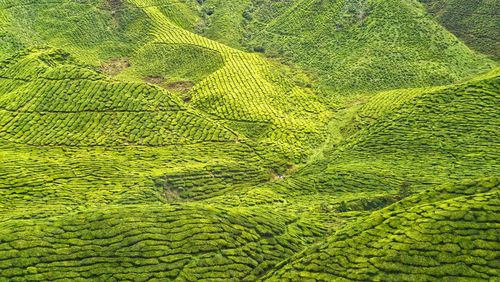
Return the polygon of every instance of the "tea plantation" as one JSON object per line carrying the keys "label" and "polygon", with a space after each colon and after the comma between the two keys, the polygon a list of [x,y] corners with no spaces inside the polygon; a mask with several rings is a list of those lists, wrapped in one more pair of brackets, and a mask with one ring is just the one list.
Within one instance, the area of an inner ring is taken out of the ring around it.
{"label": "tea plantation", "polygon": [[0,0],[0,281],[500,281],[500,110],[500,67],[498,63],[498,6],[495,1],[305,0]]}

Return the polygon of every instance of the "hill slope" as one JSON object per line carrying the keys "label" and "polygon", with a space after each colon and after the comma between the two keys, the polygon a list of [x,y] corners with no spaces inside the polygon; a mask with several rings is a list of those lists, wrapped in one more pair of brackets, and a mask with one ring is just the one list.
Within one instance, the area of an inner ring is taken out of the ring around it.
{"label": "hill slope", "polygon": [[428,9],[437,19],[441,23],[457,36],[476,50],[490,55],[497,60],[500,58],[500,47],[498,42],[500,26],[500,19],[498,13],[500,9],[500,3],[491,0],[469,1],[455,0],[451,1],[431,0],[422,0]]}
{"label": "hill slope", "polygon": [[[477,279],[482,280],[495,279],[500,275],[498,262],[494,262],[498,252],[499,223],[496,216],[500,203],[499,199],[498,180],[493,178],[440,188],[438,193],[431,191],[416,195],[406,201],[412,204],[392,207],[376,212],[359,222],[339,231],[333,236],[301,253],[282,265],[279,270],[268,277],[268,281],[300,281],[312,279],[323,281],[346,280],[382,280],[399,281],[432,280],[468,280]],[[426,201],[418,200],[425,197]]]}
{"label": "hill slope", "polygon": [[340,143],[329,143],[324,150],[323,156],[314,160],[295,175],[289,182],[298,181],[296,185],[300,189],[308,188],[314,190],[364,190],[368,189],[397,190],[402,182],[407,182],[416,188],[453,179],[472,178],[495,174],[498,170],[499,119],[497,107],[500,98],[498,69],[477,80],[443,88],[384,92],[380,93],[364,104],[341,130],[345,137]]}
{"label": "hill slope", "polygon": [[257,50],[264,50],[266,54],[283,58],[311,71],[317,76],[317,80],[337,92],[357,92],[409,87],[418,87],[451,83],[471,76],[480,69],[487,70],[489,62],[471,50],[429,17],[422,6],[416,1],[377,1],[373,0],[351,1],[332,0],[328,1],[305,0],[303,1],[256,1],[247,11],[247,33],[245,42]]}

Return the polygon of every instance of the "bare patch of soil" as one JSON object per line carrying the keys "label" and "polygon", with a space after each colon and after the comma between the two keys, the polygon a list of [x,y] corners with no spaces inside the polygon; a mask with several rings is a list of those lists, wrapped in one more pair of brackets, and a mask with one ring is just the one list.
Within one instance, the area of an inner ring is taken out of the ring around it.
{"label": "bare patch of soil", "polygon": [[175,82],[166,84],[166,88],[171,91],[178,92],[184,92],[182,93],[188,92],[193,88],[194,84],[190,81],[179,81]]}
{"label": "bare patch of soil", "polygon": [[189,81],[178,81],[169,83],[165,83],[165,82],[164,78],[155,76],[149,76],[147,77],[143,77],[143,80],[149,83],[157,85],[166,89],[178,95],[185,103],[189,103],[191,101],[191,97],[189,93],[190,90],[194,87],[194,83],[193,83]]}
{"label": "bare patch of soil", "polygon": [[114,58],[104,62],[101,66],[101,71],[107,75],[110,76],[115,76],[117,75],[127,68],[131,66],[130,65],[128,58]]}
{"label": "bare patch of soil", "polygon": [[116,11],[121,9],[123,4],[123,0],[105,0],[103,4],[103,8],[107,10]]}
{"label": "bare patch of soil", "polygon": [[148,76],[149,77],[144,77],[143,80],[149,83],[158,85],[162,86],[164,82],[164,79],[162,77]]}

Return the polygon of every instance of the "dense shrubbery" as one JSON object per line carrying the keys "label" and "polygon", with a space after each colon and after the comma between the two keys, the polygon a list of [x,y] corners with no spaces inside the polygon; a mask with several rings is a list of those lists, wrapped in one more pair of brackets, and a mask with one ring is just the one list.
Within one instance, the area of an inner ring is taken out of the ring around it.
{"label": "dense shrubbery", "polygon": [[462,40],[476,50],[490,55],[497,60],[500,58],[500,51],[497,39],[500,37],[500,26],[498,12],[500,9],[500,3],[497,1],[482,1],[450,0],[446,1],[440,0],[419,0],[426,5],[428,9],[437,19],[441,23]]}
{"label": "dense shrubbery", "polygon": [[[285,63],[293,62],[314,73],[318,82],[323,86],[334,92],[363,92],[408,87],[418,87],[451,83],[488,69],[492,62],[472,52],[431,18],[417,2],[358,0],[345,1],[333,0],[310,0],[268,1],[254,0],[252,1],[234,1],[247,6],[240,19],[244,27],[228,33],[221,39],[236,46],[243,45],[256,52],[262,52],[271,57],[281,58]],[[493,28],[495,22],[495,14],[480,21],[473,12],[471,18],[449,20],[450,24],[470,21],[474,24],[487,24],[490,38],[495,38]],[[215,3],[221,14],[216,13],[211,17],[226,18],[231,17],[232,22],[237,22],[234,13],[225,11],[222,4]],[[474,4],[451,1],[456,6],[455,10],[467,9]],[[488,13],[487,10],[494,11],[495,4],[482,4],[482,13]],[[499,49],[496,43],[484,44],[492,49]],[[222,35],[206,34],[220,40]]]}

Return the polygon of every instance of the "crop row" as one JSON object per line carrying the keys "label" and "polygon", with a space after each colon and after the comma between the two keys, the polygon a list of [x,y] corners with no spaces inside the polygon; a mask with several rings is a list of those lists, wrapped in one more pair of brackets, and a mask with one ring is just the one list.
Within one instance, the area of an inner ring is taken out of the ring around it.
{"label": "crop row", "polygon": [[154,180],[157,187],[162,190],[163,195],[171,200],[180,199],[204,199],[222,195],[227,192],[233,190],[237,190],[241,186],[250,186],[259,184],[268,180],[269,176],[267,172],[264,168],[256,166],[250,163],[235,163],[227,162],[222,164],[204,166],[203,168],[195,167],[171,172],[158,177]]}
{"label": "crop row", "polygon": [[[53,79],[50,75],[27,81],[23,84],[20,80],[0,79],[0,89],[2,96],[0,100],[0,107],[10,110],[37,111],[68,111],[72,112],[83,111],[103,111],[108,110],[113,111],[154,111],[177,110],[184,109],[168,93],[155,87],[137,83],[110,82],[102,77],[98,80],[76,79],[65,79],[61,80]],[[64,66],[52,68],[45,66],[45,72],[54,74],[53,70],[64,69]],[[15,64],[10,66],[7,70],[19,70]],[[27,61],[37,61],[36,57]],[[66,74],[62,70],[61,75]]]}
{"label": "crop row", "polygon": [[412,98],[405,97],[400,105],[393,108],[387,106],[386,98],[390,101],[394,101],[394,95],[400,91],[378,94],[361,109],[360,114],[366,114],[361,121],[368,116],[375,119],[367,122],[367,126],[341,144],[341,149],[330,153],[323,161],[316,162],[306,167],[289,181],[299,181],[298,185],[290,185],[296,189],[328,191],[393,190],[397,191],[402,183],[407,182],[415,190],[448,180],[483,177],[495,174],[498,169],[499,153],[496,149],[500,143],[498,131],[500,119],[496,107],[499,103],[498,76],[493,74],[483,80],[419,93],[407,92]]}
{"label": "crop row", "polygon": [[[17,87],[16,91],[5,92],[3,99],[0,100],[0,106],[5,109],[12,111],[35,112],[55,112],[114,111],[174,111],[184,109],[174,101],[169,95],[159,89],[145,86],[141,84],[133,84],[85,81],[66,81],[62,82],[58,81],[37,80]],[[8,90],[8,86],[2,89]],[[9,82],[3,79],[3,82]]]}
{"label": "crop row", "polygon": [[[211,144],[203,143],[156,147],[133,146],[111,147],[40,147],[7,144],[0,149],[1,169],[0,174],[0,197],[5,200],[6,208],[25,211],[24,213],[36,217],[42,216],[36,211],[50,206],[63,205],[70,207],[77,205],[96,205],[114,203],[130,204],[160,202],[171,199],[172,194],[164,194],[170,191],[176,194],[184,188],[182,195],[186,201],[189,197],[206,198],[235,189],[243,185],[252,185],[267,179],[266,164],[247,146],[241,143],[225,143]],[[0,213],[0,218],[9,215]],[[59,210],[51,211],[56,214]]]}
{"label": "crop row", "polygon": [[139,112],[95,113],[91,112],[73,113],[13,113],[3,111],[2,116],[10,120],[0,128],[0,138],[13,142],[34,145],[71,145],[75,146],[82,145],[135,145],[158,146],[206,141],[227,141],[234,140],[234,136],[225,129],[195,115],[185,112],[165,112],[159,113]]}
{"label": "crop row", "polygon": [[365,152],[370,151],[370,155],[381,151],[385,154],[396,154],[404,148],[411,146],[413,154],[421,154],[438,153],[457,156],[464,156],[471,153],[485,155],[485,157],[495,157],[496,153],[487,148],[492,145],[500,143],[497,132],[500,125],[498,112],[494,110],[499,101],[500,97],[498,90],[498,76],[482,82],[463,85],[425,94],[410,105],[399,110],[396,114],[385,117],[372,126],[362,140],[356,146],[357,151]]}

